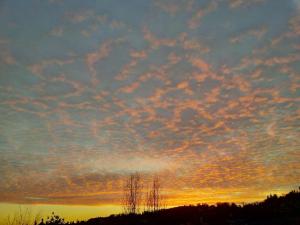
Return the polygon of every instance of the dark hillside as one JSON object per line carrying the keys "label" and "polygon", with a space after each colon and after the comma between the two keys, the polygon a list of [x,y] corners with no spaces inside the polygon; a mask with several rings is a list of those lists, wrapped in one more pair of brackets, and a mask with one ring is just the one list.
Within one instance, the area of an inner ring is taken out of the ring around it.
{"label": "dark hillside", "polygon": [[58,217],[51,220],[51,217],[48,221],[40,223],[40,225],[47,224],[61,224],[108,225],[247,225],[300,225],[300,191],[293,191],[283,196],[271,195],[261,202],[242,205],[237,205],[233,203],[219,203],[215,205],[200,204],[195,206],[184,206],[161,210],[154,212],[144,212],[143,214],[113,215],[103,218],[94,218],[87,221],[66,223]]}

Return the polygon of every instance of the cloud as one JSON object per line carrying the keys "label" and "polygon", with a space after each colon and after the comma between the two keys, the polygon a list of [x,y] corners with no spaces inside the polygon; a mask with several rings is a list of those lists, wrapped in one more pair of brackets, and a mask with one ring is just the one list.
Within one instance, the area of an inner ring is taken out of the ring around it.
{"label": "cloud", "polygon": [[17,63],[16,57],[15,56],[12,52],[11,42],[10,40],[6,38],[1,38],[0,36],[0,63],[2,63],[6,65],[16,65]]}
{"label": "cloud", "polygon": [[187,33],[182,33],[179,38],[179,39],[182,43],[182,46],[184,50],[189,50],[198,51],[203,53],[207,53],[210,52],[210,48],[206,45],[202,43],[199,40],[195,39],[189,39]]}
{"label": "cloud", "polygon": [[300,9],[300,1],[298,0],[293,0],[293,1],[296,6],[299,11]]}
{"label": "cloud", "polygon": [[132,71],[134,71],[134,70],[141,61],[146,59],[148,55],[149,50],[143,50],[141,51],[131,51],[130,54],[131,58],[132,58],[130,62],[124,65],[120,72],[115,77],[116,80],[120,80],[119,81],[128,79],[129,76]]}
{"label": "cloud", "polygon": [[275,128],[276,124],[274,122],[270,124],[269,124],[266,129],[267,134],[272,137],[275,137]]}
{"label": "cloud", "polygon": [[62,36],[64,31],[62,27],[57,27],[53,28],[50,32],[50,36],[51,35],[58,37],[61,37]]}
{"label": "cloud", "polygon": [[144,39],[148,41],[151,45],[151,47],[155,49],[161,46],[163,46],[174,47],[176,44],[176,40],[168,38],[161,38],[163,39],[158,38],[146,27],[143,28]]}
{"label": "cloud", "polygon": [[250,36],[252,36],[258,39],[260,39],[266,34],[267,30],[267,28],[265,27],[260,27],[262,28],[252,29],[251,29],[238,35],[239,36],[232,37],[230,40],[231,43],[239,43],[244,39]]}
{"label": "cloud", "polygon": [[120,92],[127,93],[131,93],[137,89],[140,85],[140,84],[139,82],[135,82],[133,83],[128,86],[123,87],[120,89],[119,90]]}
{"label": "cloud", "polygon": [[213,0],[204,7],[198,10],[192,17],[188,22],[188,25],[190,29],[196,29],[200,24],[202,18],[208,14],[216,10],[218,6],[218,5],[217,1]]}
{"label": "cloud", "polygon": [[179,5],[176,3],[169,2],[163,1],[155,1],[154,4],[156,6],[162,10],[172,15],[175,15],[179,10]]}
{"label": "cloud", "polygon": [[264,0],[247,0],[249,1],[243,0],[229,0],[229,4],[230,8],[234,8],[233,9],[241,7],[247,7],[253,5],[260,4],[266,1]]}
{"label": "cloud", "polygon": [[2,51],[0,54],[0,62],[1,62],[7,65],[13,65],[17,64],[17,62],[14,56],[8,51]]}
{"label": "cloud", "polygon": [[28,70],[32,72],[31,73],[37,76],[41,79],[43,80],[47,80],[48,78],[45,76],[44,71],[48,68],[52,66],[58,65],[58,66],[62,67],[65,65],[71,64],[75,61],[72,59],[48,59],[46,60],[42,60],[39,62],[27,66]]}
{"label": "cloud", "polygon": [[169,15],[174,16],[179,13],[181,13],[187,11],[191,11],[193,8],[194,2],[195,4],[194,0],[178,1],[174,1],[166,0],[168,1],[162,0],[155,0],[154,3],[155,6],[164,12],[168,13]]}
{"label": "cloud", "polygon": [[94,84],[98,84],[99,80],[97,78],[98,71],[95,69],[95,64],[99,61],[104,59],[109,56],[110,53],[113,45],[120,43],[124,40],[123,39],[109,40],[111,39],[107,40],[102,43],[100,43],[100,47],[96,51],[92,51],[86,54],[85,58],[86,64],[91,74],[91,82]]}
{"label": "cloud", "polygon": [[288,64],[299,61],[300,60],[300,56],[299,55],[295,55],[294,54],[286,56],[273,57],[268,59],[263,63],[268,66],[272,66],[280,64]]}
{"label": "cloud", "polygon": [[79,11],[67,12],[65,15],[66,18],[73,23],[80,23],[85,21],[89,18],[94,15],[94,12],[91,10],[81,10],[83,11]]}
{"label": "cloud", "polygon": [[300,24],[299,26],[300,16],[298,15],[296,16],[291,18],[289,22],[289,26],[292,33],[291,34],[287,34],[287,36],[296,36],[294,35],[299,36],[300,34]]}
{"label": "cloud", "polygon": [[204,59],[198,58],[190,58],[190,61],[192,65],[198,68],[204,73],[209,72],[210,70],[210,65],[203,60]]}

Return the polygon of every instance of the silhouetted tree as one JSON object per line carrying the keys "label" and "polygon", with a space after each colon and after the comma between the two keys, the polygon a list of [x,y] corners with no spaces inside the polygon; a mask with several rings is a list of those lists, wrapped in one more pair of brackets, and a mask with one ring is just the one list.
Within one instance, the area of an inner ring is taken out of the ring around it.
{"label": "silhouetted tree", "polygon": [[160,191],[161,193],[161,188],[160,181],[158,176],[155,176],[153,179],[152,184],[150,189],[147,193],[146,198],[146,210],[149,211],[156,211],[160,209],[162,205],[161,203],[162,197]]}
{"label": "silhouetted tree", "polygon": [[124,187],[124,200],[123,204],[125,213],[130,214],[135,214],[139,212],[140,202],[141,202],[142,188],[141,179],[140,174],[136,173],[130,175],[127,180]]}

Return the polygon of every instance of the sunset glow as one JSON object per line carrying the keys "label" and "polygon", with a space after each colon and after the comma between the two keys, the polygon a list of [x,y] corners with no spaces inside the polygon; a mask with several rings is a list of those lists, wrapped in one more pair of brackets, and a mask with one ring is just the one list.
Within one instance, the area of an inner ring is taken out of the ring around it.
{"label": "sunset glow", "polygon": [[167,207],[201,203],[232,202],[241,203],[261,200],[271,193],[285,193],[300,185],[300,0],[207,0],[71,0],[2,0],[0,6],[0,222],[19,207],[28,207],[47,215],[53,211],[64,216],[69,220],[83,219],[123,212],[121,204],[124,182],[131,173],[139,172],[143,181],[143,190],[146,191],[153,176],[159,176]]}

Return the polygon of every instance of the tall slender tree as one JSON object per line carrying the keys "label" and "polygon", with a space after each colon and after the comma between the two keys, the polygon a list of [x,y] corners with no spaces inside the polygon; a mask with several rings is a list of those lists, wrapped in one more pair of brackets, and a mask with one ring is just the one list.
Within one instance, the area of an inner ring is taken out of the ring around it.
{"label": "tall slender tree", "polygon": [[135,214],[139,212],[140,205],[142,194],[142,187],[141,178],[139,173],[133,173],[135,174],[131,174],[126,181],[124,188],[124,200],[123,204],[125,213],[128,214]]}
{"label": "tall slender tree", "polygon": [[161,188],[160,181],[158,176],[155,176],[153,179],[152,184],[150,189],[147,193],[146,198],[146,210],[149,211],[155,211],[159,210],[162,206],[161,201],[162,201],[162,197],[160,191],[161,193]]}

